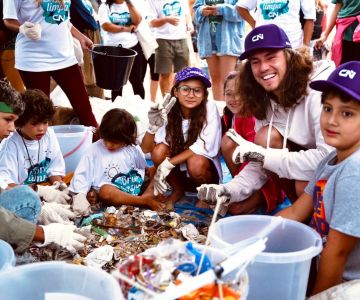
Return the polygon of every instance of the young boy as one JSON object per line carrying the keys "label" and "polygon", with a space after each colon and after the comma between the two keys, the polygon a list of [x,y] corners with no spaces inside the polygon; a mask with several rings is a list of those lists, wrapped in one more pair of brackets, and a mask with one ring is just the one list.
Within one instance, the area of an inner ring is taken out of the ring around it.
{"label": "young boy", "polygon": [[87,198],[87,194],[91,188],[95,189],[98,193],[100,200],[108,204],[118,206],[123,204],[141,206],[145,205],[154,210],[160,210],[165,208],[165,204],[158,201],[153,197],[152,185],[149,185],[142,194],[143,189],[146,164],[143,153],[139,147],[135,145],[137,128],[133,117],[126,111],[122,109],[112,109],[105,114],[101,122],[99,129],[100,140],[93,144],[80,161],[70,185],[70,192],[77,194],[73,199],[73,211],[80,215],[86,215],[90,213],[90,204]]}
{"label": "young boy", "polygon": [[[28,185],[42,183],[49,181],[50,183],[61,182],[65,172],[65,163],[61,153],[57,139],[53,130],[48,128],[48,123],[51,119],[54,113],[54,108],[52,102],[44,93],[39,90],[27,90],[22,95],[22,100],[25,104],[25,109],[23,113],[15,122],[17,129],[13,134],[3,141],[0,153],[0,175],[9,187],[14,187],[18,185],[24,184]],[[57,202],[65,204],[70,198],[66,193],[55,189],[54,187],[47,187],[38,185],[37,190],[39,195],[49,202]]]}
{"label": "young boy", "polygon": [[352,61],[339,66],[330,76],[327,80],[312,81],[310,88],[323,92],[322,101],[323,106],[320,118],[321,130],[326,143],[337,149],[320,162],[312,179],[305,189],[305,193],[290,207],[280,212],[281,216],[303,222],[311,218],[311,226],[319,232],[324,241],[324,249],[320,257],[319,267],[313,292],[315,294],[348,280],[360,279],[360,195],[360,84],[360,62]]}

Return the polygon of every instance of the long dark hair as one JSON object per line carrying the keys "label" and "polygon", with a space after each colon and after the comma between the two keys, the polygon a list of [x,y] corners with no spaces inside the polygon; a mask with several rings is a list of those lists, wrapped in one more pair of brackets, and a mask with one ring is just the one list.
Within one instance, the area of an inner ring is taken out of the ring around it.
{"label": "long dark hair", "polygon": [[[290,109],[292,106],[300,101],[302,97],[307,95],[307,87],[310,80],[310,76],[313,70],[313,63],[307,49],[303,48],[296,51],[289,49],[283,49],[287,58],[287,70],[283,81],[280,86],[281,93],[279,97],[276,99],[279,104],[286,109]],[[267,93],[263,87],[256,81],[253,75],[251,67],[250,60],[245,63],[244,67],[240,72],[239,93],[244,102],[244,109],[254,115],[256,119],[261,120],[265,119],[267,110],[270,104],[270,98],[275,96],[274,95]]]}
{"label": "long dark hair", "polygon": [[[187,141],[184,140],[182,129],[182,118],[181,107],[178,100],[175,104],[171,110],[168,115],[168,123],[166,127],[166,141],[169,145],[170,149],[170,155],[174,156],[186,150],[196,141],[200,134],[204,126],[207,126],[207,122],[206,117],[207,111],[206,106],[208,99],[208,92],[205,86],[203,86],[205,90],[203,100],[200,105],[195,108],[191,110],[190,123]],[[174,91],[179,87],[180,81],[172,87],[171,96],[175,96]],[[205,141],[201,138],[203,142],[205,147]]]}

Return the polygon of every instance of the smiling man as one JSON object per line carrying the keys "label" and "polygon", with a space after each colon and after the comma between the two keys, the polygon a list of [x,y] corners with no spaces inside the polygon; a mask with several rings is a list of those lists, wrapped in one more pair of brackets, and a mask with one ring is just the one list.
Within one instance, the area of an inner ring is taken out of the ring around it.
{"label": "smiling man", "polygon": [[334,69],[333,63],[326,61],[321,61],[315,65],[305,49],[293,50],[287,36],[283,30],[276,25],[270,24],[257,27],[249,33],[245,40],[245,51],[239,58],[243,60],[247,59],[240,75],[241,81],[239,85],[240,96],[248,112],[256,117],[255,129],[256,134],[254,143],[244,140],[235,131],[229,130],[226,135],[238,145],[232,158],[235,163],[250,162],[231,182],[216,187],[216,193],[207,191],[212,187],[202,186],[199,191],[199,197],[211,202],[215,202],[219,196],[228,193],[230,202],[242,202],[263,186],[269,176],[282,188],[290,200],[294,201],[302,194],[307,183],[313,174],[318,164],[329,152],[331,148],[325,144],[320,128],[319,120],[321,109],[319,92],[308,89],[309,81],[315,79],[325,79]]}

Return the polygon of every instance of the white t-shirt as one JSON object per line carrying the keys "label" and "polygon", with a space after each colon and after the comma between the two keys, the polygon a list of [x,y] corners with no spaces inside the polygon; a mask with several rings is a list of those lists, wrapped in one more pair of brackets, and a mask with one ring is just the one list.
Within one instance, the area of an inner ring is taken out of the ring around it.
{"label": "white t-shirt", "polygon": [[23,139],[18,132],[14,132],[10,137],[2,141],[0,152],[0,177],[4,178],[7,184],[13,183],[18,184],[24,184],[39,183],[48,181],[50,176],[65,176],[65,164],[58,141],[52,128],[48,128],[47,132],[40,141]]}
{"label": "white t-shirt", "polygon": [[117,151],[111,152],[105,147],[103,140],[100,140],[95,143],[94,142],[80,161],[76,169],[69,188],[71,192],[86,194],[90,189],[92,187],[98,190],[103,184],[112,184],[121,190],[130,194],[137,195],[140,193],[141,187],[144,181],[146,162],[143,154],[139,146],[128,146],[118,149]]}
{"label": "white t-shirt", "polygon": [[237,5],[250,10],[256,9],[256,26],[267,24],[275,24],[282,28],[286,33],[294,49],[300,48],[303,44],[303,33],[299,17],[301,9],[304,14],[304,19],[309,19],[316,20],[316,12],[315,1],[309,0],[238,0]]}
{"label": "white t-shirt", "polygon": [[189,7],[187,1],[183,0],[148,0],[149,10],[149,20],[154,19],[163,18],[169,16],[179,16],[179,24],[176,26],[167,23],[159,27],[155,27],[155,34],[156,38],[163,39],[172,40],[187,39],[186,16],[190,14]]}
{"label": "white t-shirt", "polygon": [[77,61],[75,56],[72,36],[68,27],[69,17],[70,0],[64,0],[65,4],[63,8],[56,2],[52,0],[42,0],[41,5],[38,7],[35,0],[4,0],[3,19],[13,19],[18,20],[21,25],[25,22],[40,23],[42,31],[40,40],[34,41],[28,38],[20,32],[17,36],[15,47],[15,68],[20,70],[37,72],[59,70],[77,64]]}
{"label": "white t-shirt", "polygon": [[[104,3],[100,5],[99,10],[99,21],[101,26],[105,23],[111,23],[116,25],[125,26],[131,26],[131,18],[127,4],[125,3],[119,4],[114,3],[110,6]],[[104,45],[111,45],[116,46],[120,44],[125,48],[130,48],[135,46],[139,42],[135,33],[125,32],[120,32],[114,33],[103,30]],[[135,1],[131,2],[134,3]],[[140,11],[140,9],[137,10]]]}
{"label": "white t-shirt", "polygon": [[[195,142],[188,148],[196,154],[201,155],[213,161],[217,169],[220,180],[222,177],[221,166],[219,158],[219,151],[221,143],[222,132],[221,131],[221,121],[219,113],[216,104],[212,101],[208,100],[206,107],[207,111],[206,119],[207,125],[205,124],[199,136]],[[166,126],[162,126],[158,131],[155,136],[155,144],[163,143],[167,145],[166,138]],[[183,119],[182,124],[182,129],[185,142],[188,137],[188,131],[190,124],[190,120],[186,119]],[[186,169],[186,164],[182,164],[180,167],[182,171]]]}

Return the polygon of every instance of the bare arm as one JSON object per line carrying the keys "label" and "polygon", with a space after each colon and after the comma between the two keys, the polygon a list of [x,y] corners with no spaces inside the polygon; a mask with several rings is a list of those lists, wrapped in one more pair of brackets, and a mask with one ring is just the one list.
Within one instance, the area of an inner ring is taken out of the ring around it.
{"label": "bare arm", "polygon": [[256,21],[255,20],[251,15],[248,9],[237,6],[237,10],[239,14],[252,28],[252,30],[255,26]]}
{"label": "bare arm", "polygon": [[277,216],[281,216],[285,218],[301,222],[304,222],[309,219],[313,212],[313,200],[311,196],[306,193],[303,193],[295,202],[292,206],[288,207],[276,214]]}
{"label": "bare arm", "polygon": [[311,19],[305,19],[304,24],[304,28],[303,30],[304,34],[303,39],[303,43],[304,45],[309,47],[310,45],[311,38],[313,33],[314,25],[314,21]]}
{"label": "bare arm", "polygon": [[14,19],[5,19],[3,20],[6,27],[10,30],[15,32],[19,32],[19,30],[20,24],[18,20]]}
{"label": "bare arm", "polygon": [[126,3],[128,7],[131,19],[131,21],[133,25],[138,26],[140,23],[142,19],[141,15],[134,6],[131,1],[126,1]]}
{"label": "bare arm", "polygon": [[170,17],[166,17],[154,19],[150,21],[150,26],[153,27],[160,27],[167,23],[169,23],[175,26],[176,20],[178,24],[178,19],[177,17],[169,16]]}
{"label": "bare arm", "polygon": [[349,255],[359,240],[358,238],[344,234],[340,232],[333,229],[330,229],[327,242],[325,247],[321,254],[320,258],[319,269],[316,279],[315,287],[312,294],[316,294],[321,292],[325,290],[342,282],[342,277],[345,265]]}
{"label": "bare arm", "polygon": [[144,136],[140,145],[141,148],[144,153],[148,153],[153,151],[155,144],[154,140],[155,136],[155,134],[152,134],[148,132],[146,132]]}
{"label": "bare arm", "polygon": [[87,37],[83,34],[74,26],[70,23],[71,27],[70,26],[70,31],[73,37],[77,39],[80,43],[82,48],[85,49],[91,49],[93,45],[93,42]]}
{"label": "bare arm", "polygon": [[171,158],[170,159],[169,161],[174,165],[177,165],[186,162],[194,153],[194,152],[190,150],[186,150]]}

